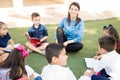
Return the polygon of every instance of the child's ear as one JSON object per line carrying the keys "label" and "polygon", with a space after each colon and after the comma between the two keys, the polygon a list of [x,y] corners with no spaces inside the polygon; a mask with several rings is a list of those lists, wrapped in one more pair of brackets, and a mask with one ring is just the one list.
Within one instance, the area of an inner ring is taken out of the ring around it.
{"label": "child's ear", "polygon": [[58,59],[58,58],[54,56],[53,58],[52,56],[52,61],[53,63],[57,63]]}
{"label": "child's ear", "polygon": [[101,48],[101,52],[102,54],[106,54],[108,52],[103,48]]}

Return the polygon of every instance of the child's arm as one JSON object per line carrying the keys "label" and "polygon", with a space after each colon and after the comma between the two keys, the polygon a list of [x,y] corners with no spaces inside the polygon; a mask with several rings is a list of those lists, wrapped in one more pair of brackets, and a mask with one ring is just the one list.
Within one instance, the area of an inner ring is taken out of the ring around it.
{"label": "child's arm", "polygon": [[4,47],[6,48],[0,47],[0,50],[12,50],[14,48],[14,44],[15,45],[13,40],[11,39],[8,41],[10,45],[10,47]]}
{"label": "child's arm", "polygon": [[102,58],[103,54],[102,54],[98,56],[94,56],[94,59],[100,60]]}
{"label": "child's arm", "polygon": [[44,41],[47,40],[48,36],[45,36],[41,39],[39,40],[42,42]]}
{"label": "child's arm", "polygon": [[5,47],[0,47],[0,50],[12,50],[15,46],[14,41],[11,39],[8,41],[10,46],[8,46],[4,48]]}
{"label": "child's arm", "polygon": [[10,55],[8,54],[4,54],[0,56],[0,63],[4,61],[6,59],[8,59],[6,58]]}
{"label": "child's arm", "polygon": [[[4,50],[7,48],[0,47],[0,50]],[[1,54],[1,51],[0,52]]]}
{"label": "child's arm", "polygon": [[92,69],[90,70],[86,70],[84,73],[84,75],[90,77],[94,74],[95,74],[94,70]]}
{"label": "child's arm", "polygon": [[[27,74],[23,73],[22,77],[17,80],[33,80],[34,79],[34,75],[32,73],[28,78],[28,72]],[[20,71],[22,74],[22,69],[20,67]],[[27,67],[30,68],[28,65]],[[26,69],[26,65],[25,68]],[[26,71],[27,71],[28,70],[26,70]]]}
{"label": "child's arm", "polygon": [[8,47],[7,46],[7,50],[12,50],[15,46],[14,42],[11,38],[9,41],[9,44],[12,46]]}

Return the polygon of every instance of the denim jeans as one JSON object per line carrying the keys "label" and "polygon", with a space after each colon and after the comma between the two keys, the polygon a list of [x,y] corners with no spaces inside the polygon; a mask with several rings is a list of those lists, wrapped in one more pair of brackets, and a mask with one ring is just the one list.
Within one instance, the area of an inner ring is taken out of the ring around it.
{"label": "denim jeans", "polygon": [[39,76],[34,79],[35,80],[41,80],[43,79]]}

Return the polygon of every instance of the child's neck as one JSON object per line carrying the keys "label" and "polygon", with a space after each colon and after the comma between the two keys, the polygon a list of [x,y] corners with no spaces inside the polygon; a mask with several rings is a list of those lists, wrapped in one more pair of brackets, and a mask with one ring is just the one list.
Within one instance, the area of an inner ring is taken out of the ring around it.
{"label": "child's neck", "polygon": [[35,28],[38,28],[40,26],[38,25],[34,25]]}
{"label": "child's neck", "polygon": [[1,37],[5,36],[1,34],[0,34]]}

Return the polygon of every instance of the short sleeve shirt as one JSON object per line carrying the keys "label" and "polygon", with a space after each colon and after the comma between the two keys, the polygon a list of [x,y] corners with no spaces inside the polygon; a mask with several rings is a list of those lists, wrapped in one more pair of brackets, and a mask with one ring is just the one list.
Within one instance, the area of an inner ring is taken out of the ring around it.
{"label": "short sleeve shirt", "polygon": [[43,80],[76,80],[76,78],[73,73],[69,68],[70,67],[64,67],[57,65],[53,65],[49,64],[45,66],[42,71],[41,76]]}
{"label": "short sleeve shirt", "polygon": [[11,69],[6,69],[0,68],[0,80],[13,80],[9,78],[10,70]]}
{"label": "short sleeve shirt", "polygon": [[6,48],[5,47],[7,46],[8,42],[11,38],[11,37],[8,32],[6,35],[2,37],[1,35],[0,38],[0,47]]}

